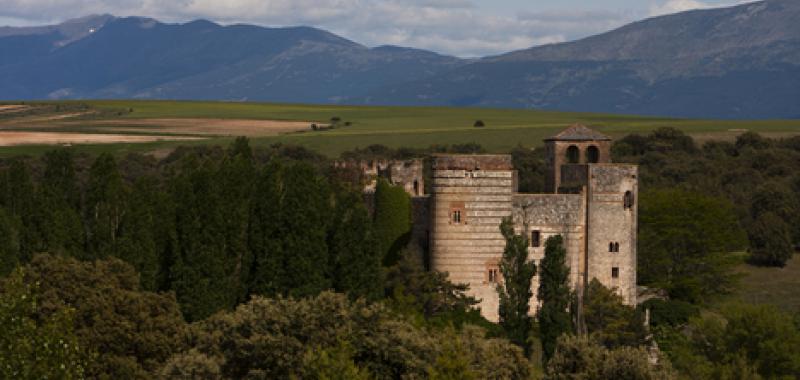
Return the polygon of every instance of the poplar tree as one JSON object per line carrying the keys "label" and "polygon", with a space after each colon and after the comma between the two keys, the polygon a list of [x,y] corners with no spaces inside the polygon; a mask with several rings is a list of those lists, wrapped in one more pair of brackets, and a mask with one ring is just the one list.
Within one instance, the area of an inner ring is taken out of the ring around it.
{"label": "poplar tree", "polygon": [[164,194],[159,192],[153,179],[145,177],[140,179],[135,182],[129,197],[119,231],[119,237],[115,246],[114,255],[127,262],[133,266],[139,274],[142,288],[152,291],[158,289],[158,278],[162,263],[157,238],[158,234],[170,233],[169,229],[164,227],[165,220],[159,216],[159,210],[165,207],[163,200]]}
{"label": "poplar tree", "polygon": [[528,339],[533,326],[532,319],[529,315],[530,309],[530,300],[533,295],[531,289],[531,282],[537,268],[534,262],[528,260],[528,242],[526,238],[514,233],[513,225],[510,218],[504,218],[500,226],[500,230],[506,241],[506,244],[500,264],[500,271],[502,275],[502,282],[497,287],[499,298],[499,309],[500,323],[511,341],[524,349],[527,356],[531,349]]}
{"label": "poplar tree", "polygon": [[566,251],[562,237],[558,235],[547,239],[545,243],[545,255],[540,264],[540,284],[537,297],[541,303],[541,307],[537,314],[545,362],[549,360],[554,354],[558,338],[562,335],[572,332],[572,326],[569,311],[570,300],[569,269],[566,265]]}
{"label": "poplar tree", "polygon": [[0,178],[0,189],[2,189],[2,196],[0,200],[7,211],[9,217],[17,223],[18,229],[19,258],[23,262],[28,262],[34,253],[44,250],[45,245],[41,231],[44,216],[36,190],[33,183],[28,165],[24,161],[17,159],[12,161],[9,167]]}
{"label": "poplar tree", "polygon": [[2,208],[0,208],[0,276],[4,276],[8,274],[20,263],[19,244],[18,231],[12,217]]}
{"label": "poplar tree", "polygon": [[254,192],[255,196],[250,206],[250,222],[248,228],[248,246],[251,257],[251,262],[249,266],[249,277],[246,282],[249,295],[259,295],[272,296],[281,292],[280,279],[284,278],[283,249],[279,239],[283,231],[281,223],[282,218],[283,166],[279,160],[273,158],[257,176]]}

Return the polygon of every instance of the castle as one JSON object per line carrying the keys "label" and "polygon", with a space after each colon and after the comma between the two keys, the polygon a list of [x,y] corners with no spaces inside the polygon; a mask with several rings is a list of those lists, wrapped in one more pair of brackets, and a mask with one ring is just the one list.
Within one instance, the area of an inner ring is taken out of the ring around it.
{"label": "castle", "polygon": [[[470,294],[480,300],[481,313],[489,320],[498,321],[499,298],[495,287],[503,280],[498,266],[506,243],[498,228],[503,218],[512,217],[516,234],[524,234],[529,240],[529,259],[539,264],[544,256],[544,243],[549,236],[560,235],[564,238],[572,287],[580,292],[594,277],[606,286],[615,289],[627,304],[636,304],[636,251],[638,170],[636,165],[610,163],[611,138],[581,125],[574,125],[545,141],[546,193],[540,194],[517,193],[516,175],[510,155],[433,155],[430,195],[420,194],[423,172],[420,164],[402,163],[384,163],[384,171],[391,182],[405,187],[415,200],[415,235],[424,237],[430,268],[448,273],[452,282],[469,284]],[[531,304],[537,305],[538,274],[533,280],[532,289],[534,294]],[[392,176],[396,172],[403,175]]]}

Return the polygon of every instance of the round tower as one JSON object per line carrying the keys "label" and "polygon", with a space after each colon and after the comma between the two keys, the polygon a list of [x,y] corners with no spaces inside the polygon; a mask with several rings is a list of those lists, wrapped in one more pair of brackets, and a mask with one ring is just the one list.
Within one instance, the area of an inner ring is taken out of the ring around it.
{"label": "round tower", "polygon": [[512,214],[512,196],[515,190],[514,173],[511,157],[507,155],[434,155],[433,172],[431,223],[431,269],[449,273],[450,280],[455,283],[465,283],[470,285],[470,294],[481,301],[482,314],[490,320],[497,320],[498,295],[495,288],[500,280],[499,264],[506,242],[498,229],[502,219]]}

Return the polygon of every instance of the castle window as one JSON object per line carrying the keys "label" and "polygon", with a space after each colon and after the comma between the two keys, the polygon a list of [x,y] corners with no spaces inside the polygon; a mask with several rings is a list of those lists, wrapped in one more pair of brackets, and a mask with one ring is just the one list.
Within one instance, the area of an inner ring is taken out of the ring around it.
{"label": "castle window", "polygon": [[614,244],[615,243],[611,242],[609,244],[609,252],[614,252]]}
{"label": "castle window", "polygon": [[450,219],[449,224],[466,224],[465,202],[451,202],[450,207]]}
{"label": "castle window", "polygon": [[620,243],[616,242],[614,244],[614,252],[619,252],[619,244]]}
{"label": "castle window", "polygon": [[612,278],[619,278],[619,268],[617,267],[613,267],[612,270]]}
{"label": "castle window", "polygon": [[460,224],[461,222],[461,211],[459,210],[454,210],[452,213],[452,222],[455,224]]}
{"label": "castle window", "polygon": [[413,184],[413,188],[414,194],[418,196],[420,194],[419,191],[419,182],[416,180],[414,180]]}
{"label": "castle window", "polygon": [[589,163],[598,163],[599,161],[599,154],[600,156],[599,149],[595,146],[589,146],[587,150],[587,159]]}
{"label": "castle window", "polygon": [[531,236],[530,245],[532,247],[540,247],[541,245],[541,231],[537,230],[531,232]]}
{"label": "castle window", "polygon": [[488,272],[488,282],[491,283],[498,283],[499,281],[499,270],[497,269],[489,269]]}
{"label": "castle window", "polygon": [[568,147],[567,152],[567,159],[568,163],[572,164],[576,164],[579,163],[580,157],[580,151],[578,147],[574,145],[572,145]]}
{"label": "castle window", "polygon": [[630,191],[626,191],[624,195],[624,199],[623,201],[624,205],[624,209],[627,210],[632,208],[634,203],[634,197],[632,192]]}

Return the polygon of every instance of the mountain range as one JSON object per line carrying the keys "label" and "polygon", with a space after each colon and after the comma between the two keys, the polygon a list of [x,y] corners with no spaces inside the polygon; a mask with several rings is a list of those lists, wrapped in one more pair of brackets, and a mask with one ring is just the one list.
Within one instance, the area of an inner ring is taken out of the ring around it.
{"label": "mountain range", "polygon": [[508,107],[687,117],[744,119],[800,117],[800,0],[768,0],[733,7],[692,11],[642,20],[605,33],[571,42],[536,47],[478,59],[463,59],[412,48],[385,46],[370,48],[325,31],[310,27],[270,28],[248,25],[223,26],[203,20],[180,24],[168,24],[141,17],[90,16],[56,25],[24,28],[0,27],[0,99],[55,99],[118,98],[256,101],[343,104]]}

